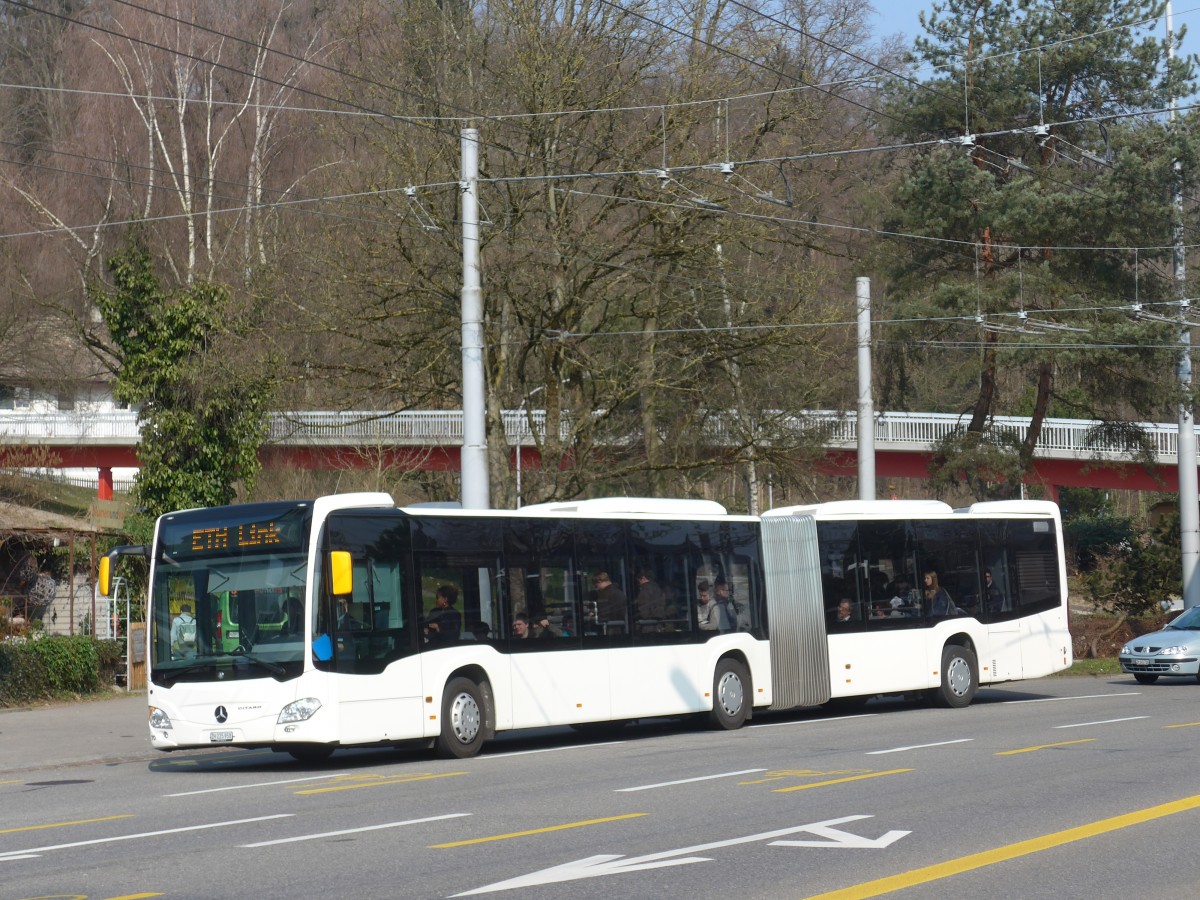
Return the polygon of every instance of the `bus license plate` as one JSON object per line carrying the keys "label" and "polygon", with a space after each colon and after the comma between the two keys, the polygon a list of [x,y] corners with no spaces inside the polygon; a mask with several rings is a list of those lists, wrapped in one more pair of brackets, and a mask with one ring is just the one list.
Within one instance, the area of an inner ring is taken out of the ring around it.
{"label": "bus license plate", "polygon": [[215,731],[210,733],[210,742],[231,742],[234,737],[233,731]]}

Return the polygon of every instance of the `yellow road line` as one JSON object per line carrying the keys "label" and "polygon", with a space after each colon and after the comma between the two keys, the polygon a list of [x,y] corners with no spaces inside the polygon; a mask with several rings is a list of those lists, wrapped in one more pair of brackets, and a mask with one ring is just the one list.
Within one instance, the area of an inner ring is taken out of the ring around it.
{"label": "yellow road line", "polygon": [[782,788],[773,789],[773,792],[790,792],[862,780],[890,775],[907,773],[915,770],[906,768],[879,772],[836,779],[827,781]]}
{"label": "yellow road line", "polygon": [[441,774],[425,774],[414,776],[380,777],[372,780],[349,784],[341,784],[327,787],[295,791],[295,795],[308,795],[381,786],[466,775],[466,772],[453,772]]}
{"label": "yellow road line", "polygon": [[22,780],[16,780],[0,781],[0,785],[14,784],[18,783],[22,783]]}
{"label": "yellow road line", "polygon": [[68,821],[4,829],[0,829],[0,834],[23,832],[76,825],[89,824],[133,817],[133,814],[121,814],[112,816],[91,819]]}
{"label": "yellow road line", "polygon": [[1079,739],[1079,740],[1060,742],[1042,745],[1033,746],[1025,748],[997,752],[995,755],[1000,756],[1013,755],[1036,751],[1045,749],[1089,742],[1096,740],[1094,739]]}
{"label": "yellow road line", "polygon": [[1193,727],[1200,726],[1200,722],[1193,722],[1189,723],[1185,723],[1163,726],[1166,728],[1174,728]]}
{"label": "yellow road line", "polygon": [[161,897],[166,895],[162,893],[137,893],[139,894],[124,895],[117,897],[107,898],[107,900],[145,900],[148,898]]}
{"label": "yellow road line", "polygon": [[430,845],[429,849],[446,849],[488,842],[510,839],[612,822],[646,816],[646,813],[634,813],[605,818],[587,820],[512,833],[492,836],[434,845]]}
{"label": "yellow road line", "polygon": [[811,897],[807,900],[863,900],[924,884],[1103,834],[1200,807],[1200,794],[1190,797],[1069,829],[892,876]]}

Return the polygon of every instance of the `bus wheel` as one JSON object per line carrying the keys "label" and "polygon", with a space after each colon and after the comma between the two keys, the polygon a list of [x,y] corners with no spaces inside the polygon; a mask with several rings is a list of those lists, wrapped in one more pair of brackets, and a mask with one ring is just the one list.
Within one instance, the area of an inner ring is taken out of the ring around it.
{"label": "bus wheel", "polygon": [[306,764],[314,764],[326,761],[334,753],[335,746],[328,744],[301,744],[287,748],[287,753],[297,761]]}
{"label": "bus wheel", "polygon": [[749,673],[744,664],[735,659],[725,658],[718,662],[714,673],[713,692],[713,708],[710,714],[710,721],[713,726],[723,729],[732,730],[740,728],[748,717],[751,686]]}
{"label": "bus wheel", "polygon": [[475,756],[484,742],[487,711],[485,699],[479,685],[466,677],[458,677],[448,683],[443,698],[442,709],[441,732],[437,740],[437,750],[439,755],[445,758],[467,758]]}
{"label": "bus wheel", "polygon": [[1135,673],[1134,676],[1136,681],[1140,684],[1147,685],[1157,683],[1159,676],[1155,674],[1145,673]]}
{"label": "bus wheel", "polygon": [[974,651],[958,645],[950,644],[943,648],[941,684],[934,692],[934,698],[939,705],[949,708],[963,708],[971,703],[978,686],[977,661]]}

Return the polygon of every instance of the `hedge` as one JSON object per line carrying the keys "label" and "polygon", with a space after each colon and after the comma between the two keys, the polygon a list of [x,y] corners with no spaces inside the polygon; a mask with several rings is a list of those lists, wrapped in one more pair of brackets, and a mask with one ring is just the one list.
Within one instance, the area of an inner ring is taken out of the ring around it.
{"label": "hedge", "polygon": [[9,637],[0,642],[0,706],[14,706],[107,690],[114,682],[114,673],[124,656],[124,641],[101,641],[88,636],[42,636],[38,637]]}

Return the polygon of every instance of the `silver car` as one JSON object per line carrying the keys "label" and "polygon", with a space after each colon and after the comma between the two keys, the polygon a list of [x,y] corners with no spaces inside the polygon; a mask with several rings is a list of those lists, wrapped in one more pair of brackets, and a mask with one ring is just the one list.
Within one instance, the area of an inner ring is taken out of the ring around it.
{"label": "silver car", "polygon": [[1194,607],[1186,610],[1161,630],[1134,638],[1121,648],[1119,661],[1124,671],[1133,675],[1140,684],[1153,684],[1161,676],[1200,678],[1200,607]]}

